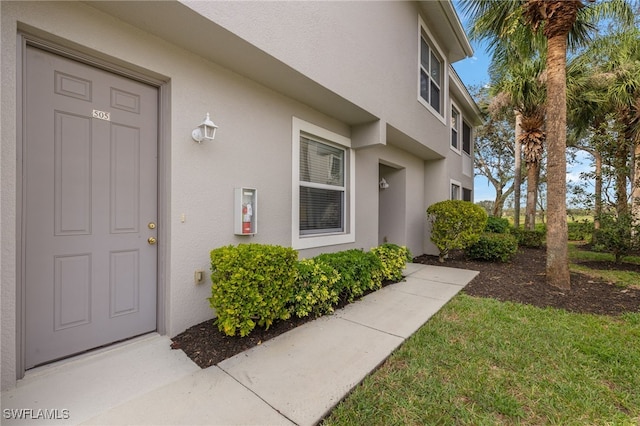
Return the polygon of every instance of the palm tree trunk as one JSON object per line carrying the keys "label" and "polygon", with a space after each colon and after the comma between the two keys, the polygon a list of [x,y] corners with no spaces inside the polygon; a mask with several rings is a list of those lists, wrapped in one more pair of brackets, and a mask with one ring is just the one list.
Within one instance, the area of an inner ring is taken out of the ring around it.
{"label": "palm tree trunk", "polygon": [[540,163],[529,162],[531,163],[527,163],[527,196],[526,200],[525,229],[531,230],[535,230],[535,221],[537,202],[537,191],[538,187]]}
{"label": "palm tree trunk", "polygon": [[521,132],[521,123],[522,115],[518,112],[516,112],[515,117],[516,117],[515,128],[515,142],[514,153],[515,159],[514,182],[513,186],[514,190],[514,226],[519,229],[520,223],[520,210],[521,188],[522,183],[521,174],[521,162],[522,158],[521,151],[522,149],[521,144],[518,138]]}
{"label": "palm tree trunk", "polygon": [[567,34],[559,34],[548,37],[547,64],[547,119],[547,139],[548,147],[547,180],[547,202],[548,208],[546,280],[552,286],[564,289],[570,289],[570,279],[568,259],[568,237],[566,207],[566,117],[567,113],[566,98],[566,68]]}
{"label": "palm tree trunk", "polygon": [[632,209],[633,221],[634,227],[640,225],[640,143],[634,142],[634,147],[633,166],[634,170],[632,182]]}

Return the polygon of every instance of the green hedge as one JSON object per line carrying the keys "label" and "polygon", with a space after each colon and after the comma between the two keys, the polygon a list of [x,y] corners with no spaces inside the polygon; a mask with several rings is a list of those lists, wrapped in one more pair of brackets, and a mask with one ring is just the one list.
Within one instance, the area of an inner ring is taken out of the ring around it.
{"label": "green hedge", "polygon": [[567,222],[568,228],[568,237],[569,241],[585,241],[590,239],[594,231],[594,225],[593,221],[585,219],[581,221],[571,222]]}
{"label": "green hedge", "polygon": [[536,248],[542,248],[545,236],[545,231],[541,229],[532,230],[528,230],[521,228],[517,228],[513,227],[515,228],[511,228],[511,232],[516,238],[519,246],[523,247]]}
{"label": "green hedge", "polygon": [[278,246],[255,244],[241,244],[237,246],[224,246],[210,252],[212,276],[210,306],[216,311],[218,327],[224,334],[246,336],[257,326],[269,327],[275,320],[289,318],[291,314],[301,317],[311,315],[318,316],[332,312],[341,299],[351,302],[368,291],[381,288],[383,279],[399,281],[406,263],[412,259],[408,248],[387,243],[368,252],[356,249],[320,255],[312,259],[297,260],[298,255],[295,250]]}
{"label": "green hedge", "polygon": [[382,285],[382,263],[378,257],[372,253],[356,249],[353,249],[339,252],[322,254],[313,259],[323,262],[331,266],[339,273],[340,277],[338,285],[340,295],[345,297],[348,302],[352,302],[358,297],[362,296],[365,291],[379,289]]}
{"label": "green hedge", "polygon": [[382,245],[371,249],[371,253],[375,255],[380,259],[382,268],[382,278],[385,280],[394,281],[398,281],[402,279],[402,274],[407,262],[412,262],[412,256],[410,250],[406,247],[390,243],[386,243]]}
{"label": "green hedge", "polygon": [[340,285],[339,287],[340,274],[330,265],[321,260],[309,259],[303,259],[297,263],[295,284],[293,297],[290,303],[290,310],[297,316],[302,318],[312,314],[316,317],[334,312],[334,305],[338,303],[340,295]]}
{"label": "green hedge", "polygon": [[483,233],[477,242],[467,248],[465,251],[466,256],[472,259],[481,260],[507,262],[512,259],[517,252],[518,244],[516,237],[510,234],[502,233]]}
{"label": "green hedge", "polygon": [[212,283],[210,305],[216,311],[218,328],[224,333],[232,336],[238,333],[242,336],[249,334],[256,324],[268,328],[276,319],[286,319],[290,317],[288,303],[293,296],[297,257],[297,253],[294,249],[277,246],[256,244],[241,244],[237,246],[226,246],[212,250],[210,254],[212,273]]}
{"label": "green hedge", "polygon": [[501,234],[505,233],[509,233],[510,225],[508,218],[502,218],[491,216],[487,217],[487,223],[484,232],[491,233],[497,233]]}

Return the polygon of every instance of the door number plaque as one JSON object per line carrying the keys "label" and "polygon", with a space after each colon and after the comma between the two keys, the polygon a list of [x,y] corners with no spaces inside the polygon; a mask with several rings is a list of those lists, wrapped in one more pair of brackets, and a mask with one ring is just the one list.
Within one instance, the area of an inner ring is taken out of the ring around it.
{"label": "door number plaque", "polygon": [[92,116],[95,118],[107,121],[110,121],[110,112],[101,111],[97,110],[93,110]]}

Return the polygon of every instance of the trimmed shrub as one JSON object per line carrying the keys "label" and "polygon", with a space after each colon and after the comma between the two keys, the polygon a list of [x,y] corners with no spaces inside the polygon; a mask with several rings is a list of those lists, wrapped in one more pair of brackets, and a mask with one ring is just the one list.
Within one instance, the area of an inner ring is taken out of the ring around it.
{"label": "trimmed shrub", "polygon": [[584,220],[575,222],[568,222],[568,241],[584,241],[590,239],[594,231],[594,223],[585,218]]}
{"label": "trimmed shrub", "polygon": [[432,223],[431,240],[439,249],[439,261],[443,263],[445,258],[451,250],[458,249],[464,249],[477,241],[482,233],[487,223],[487,215],[483,208],[468,201],[454,200],[446,200],[431,205],[427,210],[427,218]]}
{"label": "trimmed shrub", "polygon": [[363,295],[365,291],[379,289],[382,285],[382,264],[379,258],[371,252],[366,252],[356,249],[353,249],[339,252],[322,254],[313,259],[327,264],[334,268],[340,275],[340,279],[337,284],[338,291],[340,295],[345,297],[348,302],[352,302],[358,297]]}
{"label": "trimmed shrub", "polygon": [[543,244],[545,233],[544,231],[538,229],[534,230],[528,230],[521,228],[512,228],[511,232],[516,238],[519,246],[523,247],[536,248],[541,248]]}
{"label": "trimmed shrub", "polygon": [[631,214],[603,214],[599,217],[600,221],[600,228],[594,234],[595,243],[593,247],[594,251],[599,251],[611,253],[615,256],[615,262],[618,263],[627,255],[632,251],[640,247],[640,225],[633,226],[633,218]]}
{"label": "trimmed shrub", "polygon": [[382,280],[399,281],[402,279],[402,274],[407,262],[412,262],[412,256],[410,250],[406,247],[388,243],[382,245],[371,249],[371,252],[380,259],[382,267]]}
{"label": "trimmed shrub", "polygon": [[209,299],[210,305],[216,312],[218,329],[231,337],[237,333],[245,337],[255,328],[256,324],[268,328],[276,319],[286,319],[290,317],[288,304],[293,295],[297,256],[296,250],[279,246],[255,244],[241,244],[237,246],[225,246],[212,250],[210,254],[212,275],[211,297]]}
{"label": "trimmed shrub", "polygon": [[508,219],[504,218],[501,218],[493,216],[488,216],[487,220],[487,224],[483,232],[490,233],[498,233],[500,234],[505,233],[509,233],[510,224]]}
{"label": "trimmed shrub", "polygon": [[472,259],[481,260],[507,262],[517,253],[518,245],[516,237],[510,234],[502,233],[483,233],[477,242],[468,247],[465,251],[466,256]]}
{"label": "trimmed shrub", "polygon": [[297,263],[293,297],[290,306],[291,312],[300,318],[302,318],[312,314],[317,317],[326,314],[332,313],[339,299],[339,294],[338,281],[341,279],[339,273],[330,265],[320,260],[312,259],[303,259]]}

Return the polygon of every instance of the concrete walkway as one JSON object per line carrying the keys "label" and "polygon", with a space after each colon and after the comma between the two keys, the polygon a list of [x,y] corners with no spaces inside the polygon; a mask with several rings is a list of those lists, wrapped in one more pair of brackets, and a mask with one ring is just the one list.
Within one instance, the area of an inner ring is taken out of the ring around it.
{"label": "concrete walkway", "polygon": [[[451,268],[409,264],[405,271],[406,281],[388,286],[330,315],[308,323],[204,370],[196,366],[182,351],[170,349],[170,338],[155,333],[107,349],[30,371],[16,388],[2,393],[2,425],[25,424],[155,425],[312,425],[318,422],[361,381],[471,280],[478,272]],[[20,415],[28,419],[18,420],[12,418]],[[43,420],[47,415],[58,419]],[[10,411],[25,408],[32,411]]]}

